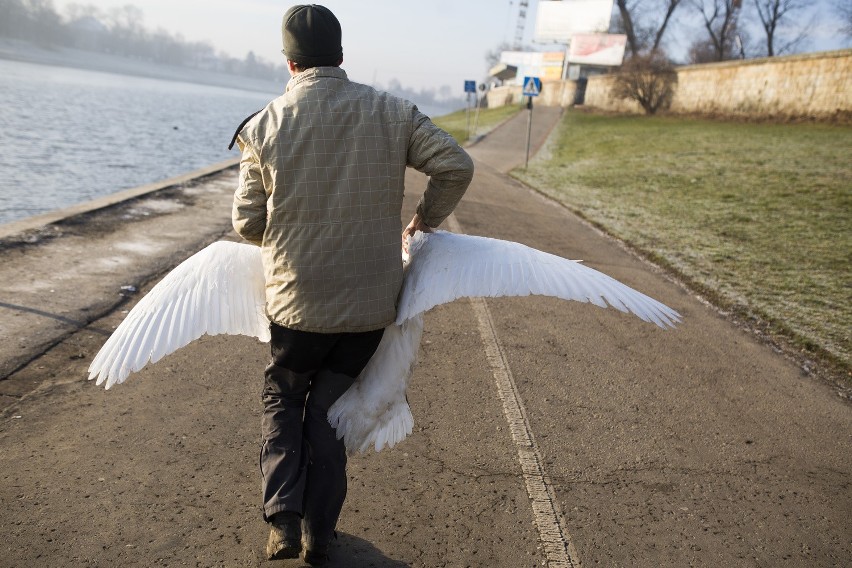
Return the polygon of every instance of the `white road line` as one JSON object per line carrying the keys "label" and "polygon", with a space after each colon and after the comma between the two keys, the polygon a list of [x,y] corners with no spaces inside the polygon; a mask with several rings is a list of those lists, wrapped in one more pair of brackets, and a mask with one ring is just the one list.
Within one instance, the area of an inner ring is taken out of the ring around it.
{"label": "white road line", "polygon": [[[513,376],[498,338],[490,311],[484,299],[478,298],[471,301],[488,360],[495,378],[498,392],[513,440],[517,448],[520,463],[536,524],[549,568],[580,568],[581,564],[567,531],[559,522],[562,514],[550,481],[543,469],[541,457],[533,436],[522,400],[519,395]],[[464,232],[453,214],[447,220],[448,227],[454,232]]]}

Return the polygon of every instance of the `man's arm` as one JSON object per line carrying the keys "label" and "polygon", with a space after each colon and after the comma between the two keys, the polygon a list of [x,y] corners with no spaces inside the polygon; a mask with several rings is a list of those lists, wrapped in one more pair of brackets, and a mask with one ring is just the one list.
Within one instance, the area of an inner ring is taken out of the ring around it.
{"label": "man's arm", "polygon": [[417,213],[405,231],[412,236],[415,230],[423,230],[422,225],[431,228],[439,226],[454,209],[465,192],[472,179],[474,168],[471,158],[455,141],[451,136],[433,124],[430,119],[416,110],[413,116],[413,131],[409,142],[408,155],[408,165],[430,176],[427,188],[417,207]]}
{"label": "man's arm", "polygon": [[267,197],[262,177],[259,161],[248,145],[247,146],[240,137],[238,141],[242,154],[240,164],[239,186],[235,192],[232,213],[232,220],[233,226],[237,233],[252,244],[261,245],[267,222]]}
{"label": "man's arm", "polygon": [[425,224],[419,214],[415,213],[412,219],[404,230],[402,234],[403,242],[405,242],[406,237],[413,237],[414,233],[418,230],[424,232],[432,232],[432,228]]}

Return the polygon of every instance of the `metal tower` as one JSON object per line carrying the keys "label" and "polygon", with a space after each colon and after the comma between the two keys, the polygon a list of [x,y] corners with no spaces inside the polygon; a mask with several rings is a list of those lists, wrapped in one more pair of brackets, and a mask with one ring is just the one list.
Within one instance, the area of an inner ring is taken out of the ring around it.
{"label": "metal tower", "polygon": [[519,8],[517,21],[514,42],[513,48],[518,51],[522,46],[524,33],[525,29],[526,15],[529,4],[529,0],[519,0]]}

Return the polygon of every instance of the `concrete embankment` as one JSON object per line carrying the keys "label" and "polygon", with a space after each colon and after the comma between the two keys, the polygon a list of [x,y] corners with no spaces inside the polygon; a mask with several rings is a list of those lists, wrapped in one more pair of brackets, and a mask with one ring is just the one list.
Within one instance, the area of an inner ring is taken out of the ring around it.
{"label": "concrete embankment", "polygon": [[11,381],[2,380],[53,345],[121,305],[149,280],[167,270],[206,244],[232,231],[229,218],[230,205],[236,182],[236,161],[232,160],[160,182],[125,191],[72,207],[0,226],[0,395],[19,394],[28,386],[13,386]]}

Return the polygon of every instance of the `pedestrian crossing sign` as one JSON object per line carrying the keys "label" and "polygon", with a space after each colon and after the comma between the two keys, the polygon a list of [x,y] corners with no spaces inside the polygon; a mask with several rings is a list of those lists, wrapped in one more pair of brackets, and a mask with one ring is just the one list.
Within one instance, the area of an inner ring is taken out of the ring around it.
{"label": "pedestrian crossing sign", "polygon": [[539,96],[541,89],[541,81],[539,77],[532,77],[528,76],[524,78],[523,87],[523,96]]}

